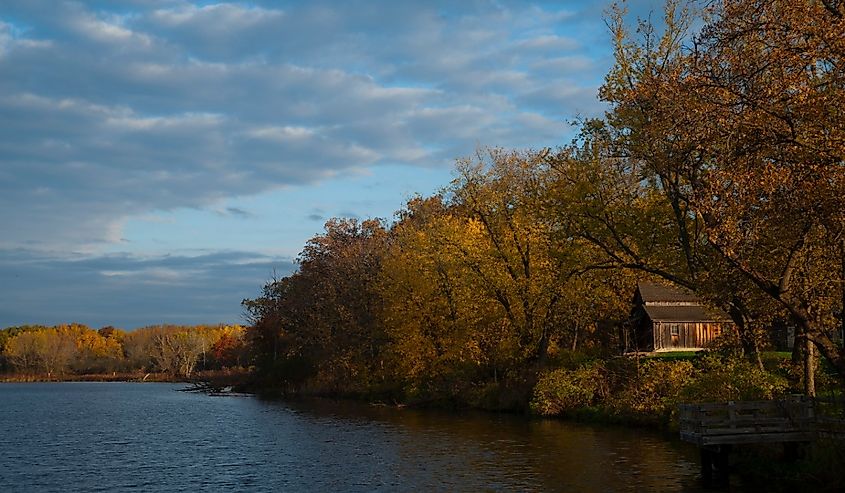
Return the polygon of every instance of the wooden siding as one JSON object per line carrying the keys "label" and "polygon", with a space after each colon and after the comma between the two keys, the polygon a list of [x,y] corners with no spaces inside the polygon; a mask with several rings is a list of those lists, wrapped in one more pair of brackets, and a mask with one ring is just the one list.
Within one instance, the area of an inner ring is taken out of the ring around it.
{"label": "wooden siding", "polygon": [[717,322],[653,322],[654,346],[654,351],[682,349],[685,348],[696,349],[705,347],[721,334],[724,324]]}

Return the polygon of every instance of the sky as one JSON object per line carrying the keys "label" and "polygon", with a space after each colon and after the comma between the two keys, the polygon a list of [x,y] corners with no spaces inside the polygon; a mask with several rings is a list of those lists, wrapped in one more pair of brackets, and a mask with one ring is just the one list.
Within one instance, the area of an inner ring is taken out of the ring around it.
{"label": "sky", "polygon": [[[173,0],[73,1],[47,0],[4,0],[0,5],[0,326],[79,322],[95,327],[113,325],[129,329],[152,324],[244,323],[240,300],[257,296],[265,281],[294,271],[296,254],[330,217],[391,218],[411,196],[431,194],[450,183],[454,161],[489,146],[538,149],[566,144],[572,137],[572,119],[601,115],[605,108],[595,94],[612,62],[610,38],[602,15],[608,4],[588,1],[528,2],[492,1],[274,1],[226,2]],[[646,15],[660,3],[644,0],[629,2],[632,15]]]}

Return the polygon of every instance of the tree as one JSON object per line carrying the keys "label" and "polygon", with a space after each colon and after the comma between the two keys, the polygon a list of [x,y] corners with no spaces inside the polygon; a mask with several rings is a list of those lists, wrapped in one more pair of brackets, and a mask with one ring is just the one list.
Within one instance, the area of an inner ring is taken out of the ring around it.
{"label": "tree", "polygon": [[238,325],[221,327],[211,348],[215,362],[220,367],[231,367],[242,366],[246,363],[247,359],[245,352],[244,333],[244,328]]}
{"label": "tree", "polygon": [[389,341],[384,360],[391,383],[404,390],[405,394],[415,398],[430,399],[448,398],[465,391],[474,383],[503,370],[514,357],[515,338],[503,322],[504,316],[496,299],[481,289],[473,271],[476,265],[466,259],[478,235],[467,235],[467,216],[457,207],[448,205],[441,194],[426,198],[418,197],[408,202],[390,231],[389,248],[383,260],[377,292],[385,305],[380,318]]}
{"label": "tree", "polygon": [[14,367],[21,371],[37,371],[40,366],[40,359],[39,338],[35,332],[26,332],[16,335],[7,341],[4,352],[6,356]]}
{"label": "tree", "polygon": [[618,12],[613,22],[618,60],[601,93],[613,106],[610,119],[626,138],[623,146],[631,158],[639,160],[649,172],[661,178],[661,185],[682,199],[704,227],[707,241],[733,273],[752,286],[754,291],[779,305],[801,329],[801,338],[810,341],[845,375],[845,355],[832,336],[840,326],[834,315],[841,310],[843,281],[841,276],[845,174],[843,167],[845,124],[843,117],[845,77],[842,63],[845,46],[842,36],[844,6],[839,2],[793,2],[742,0],[714,4],[704,15],[705,26],[696,37],[689,33],[691,18],[676,0],[667,2],[667,29],[662,37],[656,37],[650,25],[642,24],[640,42],[631,39]]}
{"label": "tree", "polygon": [[[77,353],[71,366],[79,373],[94,373],[112,371],[118,366],[123,358],[123,347],[115,337],[105,337],[99,332],[84,326],[72,326],[66,328],[72,336],[76,345]],[[115,336],[115,331],[109,331],[108,334]]]}
{"label": "tree", "polygon": [[[584,273],[590,272],[617,279],[637,273],[669,282],[695,292],[729,313],[738,327],[745,349],[762,366],[758,350],[760,342],[754,327],[764,310],[750,301],[753,297],[747,288],[748,281],[735,273],[708,241],[704,224],[683,192],[680,174],[652,169],[650,163],[657,160],[652,153],[648,159],[631,155],[631,133],[602,120],[591,120],[583,123],[580,135],[573,143],[548,158],[555,177],[549,188],[547,207],[553,212],[548,216],[555,219],[554,237],[559,244],[575,244],[570,249],[577,257],[573,262]],[[623,283],[630,293],[634,280],[629,279]]]}
{"label": "tree", "polygon": [[41,370],[49,376],[56,374],[63,374],[70,364],[77,353],[72,331],[67,325],[40,330],[23,332],[10,339],[7,343],[6,353],[16,367],[25,371]]}
{"label": "tree", "polygon": [[37,325],[26,325],[22,326],[13,326],[0,330],[0,370],[5,370],[9,368],[9,365],[16,366],[7,352],[9,347],[9,342],[14,338],[22,333],[46,329],[48,327]]}
{"label": "tree", "polygon": [[157,329],[153,327],[145,327],[130,331],[125,333],[122,342],[124,355],[123,364],[126,369],[130,371],[152,371],[155,364],[152,357]]}
{"label": "tree", "polygon": [[296,384],[308,376],[327,391],[352,388],[356,385],[366,386],[378,371],[381,351],[386,341],[377,318],[381,310],[380,301],[374,291],[383,253],[386,232],[380,220],[332,219],[325,224],[325,233],[309,240],[299,257],[299,270],[290,276],[266,284],[262,296],[254,300],[244,300],[243,304],[253,324],[250,338],[252,345],[259,353],[259,363],[268,372],[297,373]]}
{"label": "tree", "polygon": [[153,338],[153,343],[151,349],[152,358],[161,370],[170,374],[190,378],[203,351],[204,343],[203,336],[198,328],[186,328],[171,326],[159,327]]}
{"label": "tree", "polygon": [[554,317],[566,280],[561,276],[563,256],[553,254],[549,222],[542,216],[548,176],[543,153],[507,152],[493,149],[488,153],[489,161],[480,155],[475,161],[459,161],[457,179],[450,190],[456,205],[467,215],[463,234],[468,242],[455,241],[451,244],[456,255],[469,266],[477,284],[500,305],[504,319],[515,333],[520,358],[545,362],[555,329]]}

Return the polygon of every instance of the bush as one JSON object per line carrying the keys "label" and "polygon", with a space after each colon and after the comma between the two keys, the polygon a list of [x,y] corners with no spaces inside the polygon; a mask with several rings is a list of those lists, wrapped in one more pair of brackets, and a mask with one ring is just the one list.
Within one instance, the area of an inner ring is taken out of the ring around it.
{"label": "bush", "polygon": [[773,399],[788,392],[788,382],[784,377],[761,370],[756,365],[741,357],[720,356],[715,354],[708,354],[698,360],[699,373],[697,378],[685,388],[682,396],[684,401],[691,402],[726,401],[735,400],[760,400]]}
{"label": "bush", "polygon": [[572,370],[576,370],[585,365],[587,365],[592,361],[601,358],[599,353],[596,349],[586,350],[580,349],[575,351],[567,349],[559,349],[552,357],[550,363],[552,367],[567,369]]}
{"label": "bush", "polygon": [[479,385],[465,394],[468,404],[473,407],[491,411],[502,411],[525,412],[536,383],[536,375],[532,372],[527,370],[507,372],[499,381],[487,382]]}
{"label": "bush", "polygon": [[678,403],[695,402],[772,399],[788,393],[787,378],[762,370],[741,356],[710,354],[698,354],[694,359],[648,359],[616,358],[586,363],[575,369],[561,368],[541,374],[534,389],[529,409],[534,413],[545,416],[565,415],[582,417],[599,414],[604,420],[668,424],[675,420]]}
{"label": "bush", "polygon": [[627,415],[638,419],[655,420],[667,422],[673,417],[686,387],[696,380],[697,371],[690,361],[682,360],[671,361],[649,360],[642,363],[623,388],[609,400],[608,406],[616,415]]}
{"label": "bush", "polygon": [[593,362],[582,366],[575,370],[558,369],[541,375],[534,389],[533,397],[530,403],[530,408],[533,413],[545,416],[552,416],[561,415],[594,405],[597,400],[607,395],[606,368],[599,362]]}

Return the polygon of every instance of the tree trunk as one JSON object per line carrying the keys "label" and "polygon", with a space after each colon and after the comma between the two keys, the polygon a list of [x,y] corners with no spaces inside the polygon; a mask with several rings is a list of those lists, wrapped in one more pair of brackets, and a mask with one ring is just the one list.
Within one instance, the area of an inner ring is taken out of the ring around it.
{"label": "tree trunk", "polygon": [[542,332],[540,340],[538,344],[537,353],[537,360],[540,365],[545,365],[548,360],[548,354],[550,341],[549,338],[549,330],[545,327]]}
{"label": "tree trunk", "polygon": [[797,332],[797,328],[793,328],[793,342],[791,360],[794,365],[802,364],[803,360],[803,346],[799,340]]}
{"label": "tree trunk", "polygon": [[729,315],[736,326],[738,334],[744,355],[762,371],[764,368],[760,354],[758,342],[743,306],[742,302],[735,297],[730,304]]}
{"label": "tree trunk", "polygon": [[761,356],[761,352],[759,351],[759,347],[757,343],[756,338],[753,342],[754,352],[753,354],[756,360],[757,367],[762,371],[766,370],[765,369],[762,360]]}
{"label": "tree trunk", "polygon": [[815,382],[815,346],[808,338],[804,338],[804,360],[803,364],[804,374],[804,388],[805,394],[809,397],[816,397]]}
{"label": "tree trunk", "polygon": [[840,285],[841,295],[840,318],[840,337],[845,341],[845,237],[840,242],[840,254],[841,264]]}

